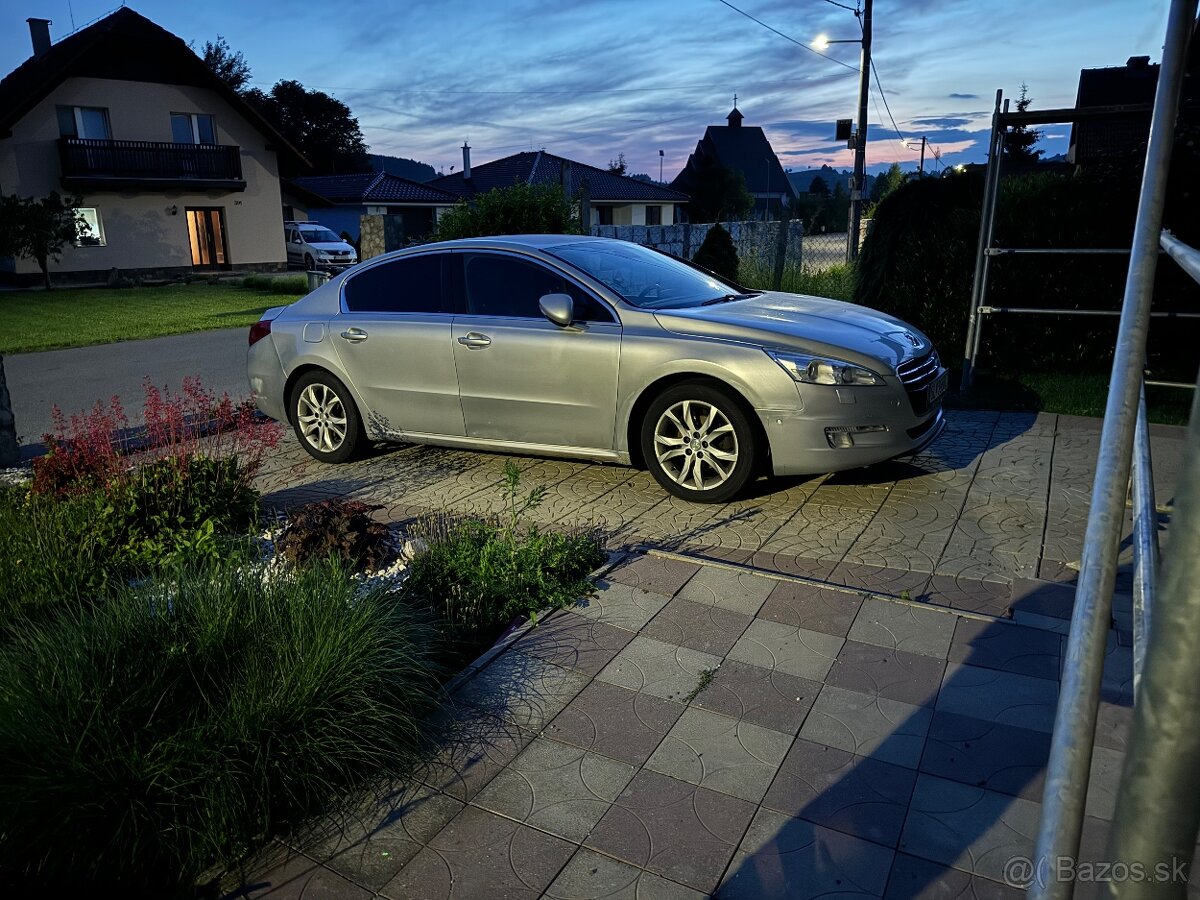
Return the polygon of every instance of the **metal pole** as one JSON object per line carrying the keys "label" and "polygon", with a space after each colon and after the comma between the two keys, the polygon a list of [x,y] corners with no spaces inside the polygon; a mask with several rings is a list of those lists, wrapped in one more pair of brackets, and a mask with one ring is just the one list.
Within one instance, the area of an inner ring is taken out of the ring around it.
{"label": "metal pole", "polygon": [[[1040,874],[1028,893],[1036,900],[1072,897],[1074,885],[1073,870],[1057,880],[1059,860],[1077,858],[1090,768],[1120,534],[1129,482],[1134,429],[1168,174],[1188,42],[1198,0],[1172,0],[1143,175],[1131,254],[1075,600],[1043,796],[1043,813],[1035,849],[1035,872]],[[1115,822],[1121,847],[1137,845],[1149,852],[1160,849],[1152,843],[1143,843],[1147,834],[1157,835],[1161,845],[1164,793],[1177,799],[1198,776],[1195,768],[1185,775],[1160,760],[1161,768],[1145,770],[1143,792],[1134,800],[1123,784],[1124,803],[1139,812],[1118,810]],[[1182,632],[1169,618],[1200,617],[1200,599],[1186,612],[1160,610],[1155,632],[1187,648],[1176,664],[1200,675],[1200,657],[1191,646],[1195,631]],[[1155,709],[1165,705],[1183,706],[1200,702],[1192,681],[1173,701],[1161,686],[1163,675],[1154,671],[1155,648],[1151,649],[1142,695],[1155,697]],[[1167,725],[1183,741],[1200,741],[1194,718],[1183,718]],[[1188,589],[1175,567],[1176,589],[1181,598]],[[1195,790],[1184,802],[1200,815]],[[1173,550],[1175,560],[1186,560],[1188,554]],[[1138,721],[1145,719],[1145,710],[1137,709]],[[1191,849],[1195,828],[1186,837]],[[1185,533],[1181,547],[1189,547]],[[1156,678],[1151,692],[1150,675]]]}
{"label": "metal pole", "polygon": [[921,142],[920,160],[919,169],[919,177],[923,176],[926,145],[926,137],[922,135]]}
{"label": "metal pole", "polygon": [[[994,171],[988,170],[993,179],[991,194],[991,204],[986,225],[986,244],[990,247],[993,241],[995,218],[995,211],[998,200],[1001,167],[1003,163],[1003,147],[1008,127],[1002,124],[997,139],[996,156],[997,164]],[[972,373],[979,356],[984,319],[981,313],[976,323],[970,354],[972,365]],[[985,253],[980,280],[980,304],[983,305],[986,299],[990,272],[991,257]],[[1009,110],[1009,100],[1005,99],[1003,105],[1003,113],[1007,114]]]}
{"label": "metal pole", "polygon": [[872,0],[865,0],[862,15],[862,37],[860,65],[859,103],[853,177],[849,217],[847,258],[851,263],[858,258],[865,175],[865,162],[868,120],[867,114],[872,33]]}
{"label": "metal pole", "polygon": [[992,204],[993,186],[992,172],[999,166],[997,149],[1002,97],[1002,90],[997,90],[989,145],[988,166],[985,178],[985,189],[981,207],[981,216],[974,279],[969,310],[968,327],[960,387],[960,393],[966,394],[971,386],[974,364],[974,336],[979,325],[979,308],[982,304],[981,282],[988,244],[988,220],[994,208]]}
{"label": "metal pole", "polygon": [[1193,854],[1200,817],[1200,721],[1200,656],[1194,646],[1200,623],[1200,452],[1200,390],[1193,403],[1169,546],[1133,718],[1131,734],[1119,789],[1107,858],[1125,864],[1140,864],[1167,883],[1109,884],[1108,895],[1129,898],[1186,897],[1186,878]]}
{"label": "metal pole", "polygon": [[1136,703],[1143,669],[1148,635],[1150,631],[1155,595],[1155,580],[1159,558],[1157,515],[1152,474],[1152,456],[1146,412],[1145,388],[1144,383],[1140,390],[1133,445],[1132,480],[1134,560],[1133,621],[1134,691]]}

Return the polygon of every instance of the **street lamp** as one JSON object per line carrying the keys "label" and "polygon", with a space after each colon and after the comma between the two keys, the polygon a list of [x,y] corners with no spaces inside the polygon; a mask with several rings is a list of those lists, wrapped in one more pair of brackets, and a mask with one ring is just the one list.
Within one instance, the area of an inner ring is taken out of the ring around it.
{"label": "street lamp", "polygon": [[861,18],[862,37],[858,39],[831,40],[824,35],[818,36],[814,42],[816,49],[824,49],[835,43],[861,43],[859,95],[859,105],[857,121],[857,132],[854,137],[854,172],[851,182],[851,201],[848,219],[847,254],[848,261],[854,261],[858,257],[865,174],[865,161],[871,44],[872,36],[872,0],[865,0],[861,13],[855,10],[855,15]]}

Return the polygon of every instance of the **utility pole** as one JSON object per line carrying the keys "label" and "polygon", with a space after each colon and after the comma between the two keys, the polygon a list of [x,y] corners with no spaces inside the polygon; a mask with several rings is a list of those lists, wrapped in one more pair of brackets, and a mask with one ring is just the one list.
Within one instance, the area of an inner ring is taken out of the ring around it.
{"label": "utility pole", "polygon": [[925,152],[926,148],[926,137],[922,135],[921,142],[920,160],[919,171],[919,176],[923,176]]}
{"label": "utility pole", "polygon": [[860,66],[859,104],[853,176],[851,186],[851,200],[848,225],[848,240],[847,257],[850,262],[856,260],[859,254],[863,189],[865,181],[865,155],[868,123],[867,118],[872,31],[872,0],[864,0],[861,22],[862,32]]}

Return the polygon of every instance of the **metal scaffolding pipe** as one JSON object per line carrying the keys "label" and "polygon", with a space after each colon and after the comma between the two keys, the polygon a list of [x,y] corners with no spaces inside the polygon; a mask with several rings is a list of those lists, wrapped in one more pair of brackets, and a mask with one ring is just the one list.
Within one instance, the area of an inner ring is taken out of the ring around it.
{"label": "metal scaffolding pipe", "polygon": [[1200,283],[1200,252],[1175,238],[1170,232],[1164,231],[1160,236],[1161,247],[1194,279]]}
{"label": "metal scaffolding pipe", "polygon": [[[1059,880],[1061,862],[1078,856],[1111,608],[1119,539],[1130,475],[1133,438],[1168,175],[1188,43],[1196,14],[1196,0],[1172,0],[1142,179],[1137,216],[1082,557],[1043,796],[1043,812],[1035,849],[1035,880],[1028,893],[1037,900],[1067,900],[1073,896],[1074,869]],[[1161,616],[1155,633],[1173,630]],[[1188,660],[1200,666],[1200,655],[1189,649]],[[1128,819],[1131,827],[1144,827],[1141,817]],[[1194,729],[1194,721],[1175,725]],[[1158,780],[1160,773],[1150,773],[1151,780]]]}
{"label": "metal scaffolding pipe", "polygon": [[1108,885],[1109,896],[1125,898],[1186,897],[1186,883],[1200,821],[1200,673],[1200,657],[1195,648],[1196,635],[1200,633],[1200,479],[1200,391],[1193,403],[1168,553],[1158,594],[1117,801],[1107,857],[1124,865],[1141,867],[1154,880]]}
{"label": "metal scaffolding pipe", "polygon": [[1133,446],[1131,487],[1133,511],[1134,573],[1133,602],[1133,636],[1134,692],[1137,698],[1155,601],[1157,568],[1159,559],[1158,521],[1152,473],[1152,458],[1146,410],[1144,383],[1140,391]]}

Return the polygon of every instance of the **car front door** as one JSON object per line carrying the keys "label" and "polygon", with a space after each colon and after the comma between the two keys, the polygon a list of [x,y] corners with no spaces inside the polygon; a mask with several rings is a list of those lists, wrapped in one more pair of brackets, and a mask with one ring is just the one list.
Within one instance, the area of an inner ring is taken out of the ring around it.
{"label": "car front door", "polygon": [[368,409],[362,410],[369,433],[384,437],[408,434],[464,436],[463,414],[460,406],[451,337],[453,317],[449,296],[450,254],[435,252],[397,258],[356,269],[342,285],[342,313],[330,319],[331,338],[349,378]]}
{"label": "car front door", "polygon": [[[560,271],[532,258],[497,252],[472,251],[454,254],[461,262],[461,289],[466,308],[453,321],[453,349],[466,432],[471,437],[566,447],[606,450],[613,449],[617,381],[621,344],[621,327],[613,311]],[[550,293],[568,293],[574,300],[576,322],[566,329],[552,323],[540,312],[539,298]]]}
{"label": "car front door", "polygon": [[288,227],[285,231],[285,239],[287,258],[288,263],[302,263],[303,259],[302,246],[299,242],[299,234],[297,229]]}

